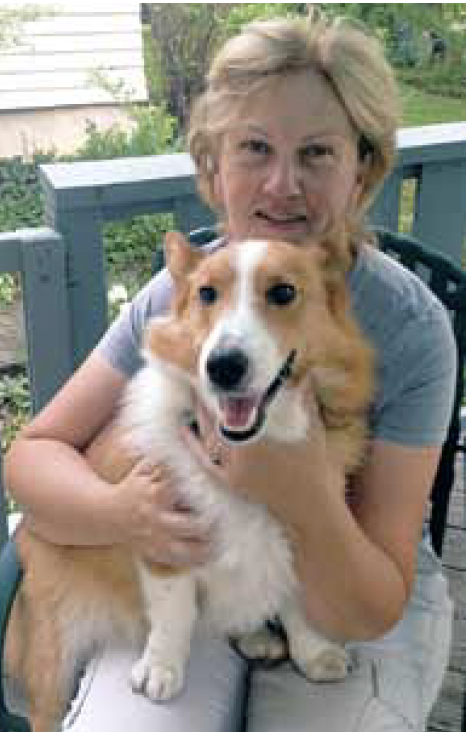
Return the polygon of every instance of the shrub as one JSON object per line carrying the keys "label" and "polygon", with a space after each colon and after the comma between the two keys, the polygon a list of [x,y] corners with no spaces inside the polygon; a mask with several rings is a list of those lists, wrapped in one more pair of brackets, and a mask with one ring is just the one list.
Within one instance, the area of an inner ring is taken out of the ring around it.
{"label": "shrub", "polygon": [[116,125],[101,131],[94,122],[88,121],[86,129],[86,139],[83,145],[79,147],[72,159],[89,160],[110,159],[124,157],[133,157],[145,155],[154,155],[174,150],[174,137],[176,122],[174,118],[167,114],[163,106],[152,105],[144,107],[134,105],[128,113],[134,125],[127,131]]}

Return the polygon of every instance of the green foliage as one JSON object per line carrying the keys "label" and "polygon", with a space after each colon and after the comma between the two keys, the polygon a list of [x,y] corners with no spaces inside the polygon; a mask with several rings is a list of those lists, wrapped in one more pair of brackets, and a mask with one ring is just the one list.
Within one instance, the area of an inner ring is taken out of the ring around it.
{"label": "green foliage", "polygon": [[168,114],[163,106],[150,105],[145,107],[135,105],[128,109],[133,123],[130,129],[126,130],[116,125],[101,131],[94,122],[88,121],[86,129],[86,141],[76,152],[75,159],[86,160],[110,159],[121,157],[132,157],[144,155],[153,155],[175,150],[174,135],[176,124],[176,120]]}
{"label": "green foliage", "polygon": [[[166,232],[174,227],[174,216],[170,214],[155,214],[135,217],[130,220],[107,224],[104,228],[104,245],[108,267],[109,285],[116,283],[125,283],[130,299],[151,276],[151,264],[153,256],[162,243]],[[111,311],[111,317],[115,314]]]}
{"label": "green foliage", "polygon": [[307,4],[303,3],[243,3],[232,5],[224,27],[224,37],[228,38],[239,32],[243,26],[250,22],[261,19],[268,19],[282,17],[296,17],[307,13]]}
{"label": "green foliage", "polygon": [[4,303],[11,304],[14,300],[16,294],[18,290],[16,281],[15,277],[10,274],[0,274],[0,303]]}
{"label": "green foliage", "polygon": [[420,126],[438,123],[445,123],[457,121],[464,121],[466,118],[466,109],[465,100],[454,97],[449,97],[441,95],[430,94],[421,89],[417,88],[413,85],[405,84],[400,84],[400,97],[402,104],[404,122],[405,126]]}
{"label": "green foliage", "polygon": [[146,82],[150,103],[154,103],[159,104],[165,100],[165,93],[164,95],[165,86],[163,76],[161,72],[161,65],[157,50],[154,43],[151,32],[151,25],[143,25],[142,33],[143,37],[143,56]]}
{"label": "green foliage", "polygon": [[53,158],[53,154],[36,154],[31,162],[26,162],[18,157],[8,160],[0,160],[0,198],[1,202],[0,211],[0,231],[10,231],[18,228],[33,227],[42,223],[43,215],[43,208],[40,198],[38,175],[38,165],[43,162],[50,162]]}
{"label": "green foliage", "polygon": [[23,373],[16,376],[4,375],[0,381],[0,410],[1,444],[2,450],[7,450],[14,436],[21,427],[30,418],[30,413],[31,405],[29,383],[27,377]]}
{"label": "green foliage", "polygon": [[[384,42],[389,59],[398,70],[399,76],[402,80],[428,92],[448,96],[465,97],[466,77],[466,7],[464,3],[358,3],[324,3],[319,6],[328,15],[344,15],[359,21],[374,32]],[[433,57],[431,51],[432,45],[428,36],[429,32],[435,32],[445,45],[445,55],[443,59]]]}
{"label": "green foliage", "polygon": [[415,88],[423,91],[428,94],[442,96],[448,99],[453,98],[465,100],[466,92],[466,67],[465,63],[454,63],[449,61],[445,63],[439,63],[423,68],[407,68],[398,70],[398,79],[405,84],[410,85]]}
{"label": "green foliage", "polygon": [[0,383],[0,405],[8,404],[16,409],[24,412],[31,408],[30,400],[28,380],[25,375],[20,375],[15,377],[6,375]]}

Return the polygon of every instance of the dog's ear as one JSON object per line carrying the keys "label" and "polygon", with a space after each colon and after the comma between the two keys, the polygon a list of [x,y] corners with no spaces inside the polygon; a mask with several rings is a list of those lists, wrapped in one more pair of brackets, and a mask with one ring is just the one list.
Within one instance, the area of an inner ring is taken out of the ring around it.
{"label": "dog's ear", "polygon": [[165,239],[165,254],[166,264],[174,280],[183,278],[193,270],[203,256],[199,249],[192,247],[181,232],[171,231],[166,234]]}
{"label": "dog's ear", "polygon": [[348,320],[351,307],[349,292],[346,280],[346,274],[343,268],[342,263],[336,256],[334,252],[324,248],[317,248],[315,255],[317,259],[325,291],[329,312],[340,325],[346,327]]}

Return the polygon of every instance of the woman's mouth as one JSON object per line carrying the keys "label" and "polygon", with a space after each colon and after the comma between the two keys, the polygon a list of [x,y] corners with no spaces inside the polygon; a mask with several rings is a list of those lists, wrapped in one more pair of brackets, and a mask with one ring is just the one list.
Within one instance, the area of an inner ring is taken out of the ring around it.
{"label": "woman's mouth", "polygon": [[256,219],[260,221],[263,226],[265,225],[270,229],[276,230],[280,232],[295,232],[299,231],[303,232],[308,230],[309,224],[307,216],[302,213],[276,213],[266,212],[262,210],[256,210],[255,215]]}

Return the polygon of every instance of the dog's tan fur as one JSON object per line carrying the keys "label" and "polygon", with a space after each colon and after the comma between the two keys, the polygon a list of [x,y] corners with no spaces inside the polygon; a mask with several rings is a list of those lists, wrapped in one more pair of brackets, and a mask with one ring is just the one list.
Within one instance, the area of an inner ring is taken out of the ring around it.
{"label": "dog's tan fur", "polygon": [[[142,646],[147,629],[139,585],[131,552],[123,546],[108,548],[84,548],[56,546],[36,536],[24,521],[17,534],[17,541],[25,576],[15,600],[7,637],[7,669],[24,682],[30,702],[30,716],[34,732],[51,732],[64,711],[78,663],[95,649],[81,649],[77,630],[84,622],[94,623],[94,608],[100,604],[107,609],[106,622],[119,640],[126,639],[133,644]],[[297,344],[299,331],[301,346],[292,380],[298,383],[311,373],[327,433],[330,458],[343,474],[355,469],[362,457],[365,443],[365,417],[372,390],[372,354],[351,317],[344,276],[339,269],[330,267],[326,253],[321,253],[301,260],[303,269],[293,274],[309,294],[312,287],[318,318],[308,311],[309,323],[302,319],[295,325],[294,339],[286,326],[283,333],[286,351]],[[195,376],[199,350],[216,317],[215,308],[210,314],[193,307],[193,299],[201,282],[208,277],[219,277],[229,265],[230,246],[207,257],[181,246],[180,235],[172,234],[166,238],[166,259],[175,283],[172,316],[166,324],[149,327],[146,337],[146,348]],[[110,483],[119,483],[138,460],[125,447],[117,425],[113,423],[102,432],[88,448],[86,457],[96,472]],[[278,249],[286,270],[288,250]],[[268,267],[259,276],[269,278]]]}

